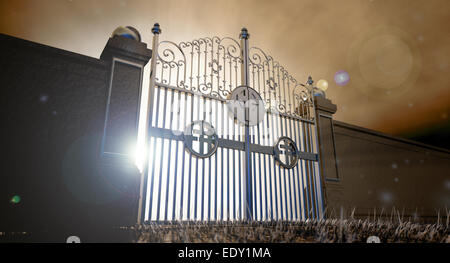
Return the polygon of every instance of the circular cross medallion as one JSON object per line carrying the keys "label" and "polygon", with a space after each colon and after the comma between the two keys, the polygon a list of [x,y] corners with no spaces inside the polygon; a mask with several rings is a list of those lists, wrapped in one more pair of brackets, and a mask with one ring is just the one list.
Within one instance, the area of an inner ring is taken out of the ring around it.
{"label": "circular cross medallion", "polygon": [[218,145],[218,137],[213,126],[208,122],[200,120],[194,121],[186,127],[184,137],[185,143],[185,147],[194,155],[198,157],[203,158],[209,157],[213,155],[217,149]]}
{"label": "circular cross medallion", "polygon": [[293,168],[296,166],[298,159],[298,150],[296,145],[294,141],[291,139],[287,137],[280,137],[275,145],[274,149],[275,153],[275,158],[278,163],[283,167],[289,169]]}
{"label": "circular cross medallion", "polygon": [[259,124],[263,120],[266,111],[264,102],[261,97],[259,93],[253,89],[247,86],[237,86],[232,92],[229,97],[227,101],[227,107],[232,113],[235,119],[241,123],[246,125],[253,126]]}

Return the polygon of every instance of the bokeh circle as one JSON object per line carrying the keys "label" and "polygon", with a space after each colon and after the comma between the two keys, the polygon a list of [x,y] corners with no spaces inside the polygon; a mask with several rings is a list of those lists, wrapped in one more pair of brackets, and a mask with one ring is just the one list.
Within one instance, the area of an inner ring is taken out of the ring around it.
{"label": "bokeh circle", "polygon": [[407,33],[395,27],[377,27],[362,35],[351,45],[348,55],[348,71],[352,73],[352,86],[355,86],[369,96],[380,98],[393,98],[403,95],[408,89],[414,85],[421,71],[421,58],[419,50],[413,38]]}
{"label": "bokeh circle", "polygon": [[335,83],[340,86],[343,86],[347,85],[350,80],[350,78],[349,73],[344,70],[340,70],[335,73],[334,78]]}

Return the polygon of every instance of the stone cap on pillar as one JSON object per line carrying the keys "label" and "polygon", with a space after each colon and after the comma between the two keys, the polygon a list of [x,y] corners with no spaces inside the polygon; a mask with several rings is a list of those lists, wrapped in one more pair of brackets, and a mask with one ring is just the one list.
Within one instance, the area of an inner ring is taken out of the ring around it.
{"label": "stone cap on pillar", "polygon": [[337,110],[337,106],[330,101],[332,100],[327,99],[322,96],[315,96],[314,98],[316,110],[319,111],[326,112],[332,114],[334,114]]}
{"label": "stone cap on pillar", "polygon": [[143,66],[147,64],[150,59],[152,55],[152,50],[148,49],[146,43],[140,42],[136,40],[128,38],[123,36],[115,35],[109,39],[100,57],[102,60],[109,61],[114,57],[119,58],[139,64]]}

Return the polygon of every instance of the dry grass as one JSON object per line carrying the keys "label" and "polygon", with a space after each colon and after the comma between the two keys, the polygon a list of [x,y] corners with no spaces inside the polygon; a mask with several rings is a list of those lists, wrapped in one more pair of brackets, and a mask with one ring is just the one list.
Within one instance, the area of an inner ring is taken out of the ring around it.
{"label": "dry grass", "polygon": [[309,220],[301,221],[265,221],[261,222],[233,221],[204,222],[198,221],[177,221],[162,223],[149,222],[129,228],[134,236],[134,242],[148,242],[157,243],[161,242],[202,243],[228,243],[265,242],[276,243],[299,242],[343,243],[366,242],[369,236],[378,236],[382,243],[450,243],[449,214],[447,210],[447,220],[438,218],[435,224],[425,224],[403,219],[400,214],[386,218],[378,218],[354,219],[353,215],[348,219]]}

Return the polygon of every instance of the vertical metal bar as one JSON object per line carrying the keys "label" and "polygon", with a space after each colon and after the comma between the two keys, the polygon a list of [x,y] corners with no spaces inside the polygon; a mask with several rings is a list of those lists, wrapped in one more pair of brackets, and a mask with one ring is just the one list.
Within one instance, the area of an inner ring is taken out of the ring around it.
{"label": "vertical metal bar", "polygon": [[[246,123],[245,128],[245,162],[244,162],[246,174],[245,175],[247,179],[245,188],[246,190],[246,198],[245,202],[246,206],[246,211],[244,219],[248,220],[253,218],[252,209],[251,179],[252,171],[251,167],[250,144],[250,137],[249,139],[250,134],[249,127],[248,123]],[[241,82],[243,86],[248,86],[249,82],[248,77],[248,66],[249,62],[248,53],[249,48],[248,45],[248,41],[249,35],[247,29],[243,28],[240,35],[241,43],[241,51],[243,64],[241,68],[241,76],[242,80]],[[248,120],[248,110],[246,107],[246,120]]]}
{"label": "vertical metal bar", "polygon": [[[221,148],[221,169],[221,194],[221,220],[224,220],[224,160],[225,156],[224,153],[224,148]],[[223,103],[221,104],[222,112],[222,129],[224,132],[222,136],[223,137],[225,138],[225,133],[226,131],[225,126],[226,122],[225,115],[225,104]],[[226,153],[227,151],[227,149],[225,149]]]}
{"label": "vertical metal bar", "polygon": [[[290,189],[291,189],[289,174],[290,174],[290,169],[284,169],[285,186],[285,190],[286,210],[286,216],[288,219],[292,219],[292,206],[291,193]],[[284,105],[287,112],[286,99],[286,86],[285,82],[286,78],[285,74],[283,71],[282,81],[283,79],[282,83],[284,94]],[[285,135],[289,137],[288,127],[287,126],[288,118],[287,116],[282,119],[284,119],[284,123]],[[286,161],[288,161],[288,157],[286,156],[287,157]],[[289,197],[288,199],[288,194],[289,193]],[[289,188],[289,192],[288,192],[288,188]]]}
{"label": "vertical metal bar", "polygon": [[[257,181],[256,172],[257,174],[256,165],[256,155],[258,155],[254,152],[252,152],[251,151],[253,168],[251,178],[252,176],[252,191],[253,195],[252,199],[253,203],[253,211],[254,219],[258,221],[258,209],[257,188]],[[251,67],[251,74],[252,75],[248,74],[249,79],[249,85],[251,85],[256,91],[255,74],[255,67],[251,63],[249,59],[249,71]],[[250,127],[250,133],[251,143],[255,144],[256,142],[256,130],[254,126]],[[250,97],[248,97],[246,109],[249,105],[250,101]]]}
{"label": "vertical metal bar", "polygon": [[[229,135],[228,126],[229,126],[228,115],[226,112],[226,106],[227,105],[223,104],[223,114],[224,132],[227,134],[223,137],[229,139]],[[226,77],[226,68],[227,70],[226,62],[227,64],[226,55],[226,50],[223,46],[223,86],[224,90],[227,90]],[[225,188],[224,184],[225,180],[224,178],[225,174],[222,170],[222,212],[221,210],[222,216],[222,220],[226,220],[223,214],[224,212],[225,207],[224,192]],[[226,156],[227,169],[226,178],[226,182],[228,186],[229,182],[229,148],[225,148],[226,154],[222,156],[224,160],[225,156]],[[227,196],[226,204],[227,217],[228,219],[228,212],[229,202],[228,204],[229,197]],[[222,168],[224,163],[222,159]],[[227,193],[228,195],[228,191],[227,189]]]}
{"label": "vertical metal bar", "polygon": [[[295,173],[295,169],[292,169],[291,172],[293,184],[292,187],[294,191],[294,203],[295,219],[298,219],[298,214],[296,193],[295,186],[296,185],[295,180],[296,178]],[[293,127],[291,126],[295,125],[296,120],[292,119],[291,118],[289,123],[290,129],[290,133],[292,138],[294,139],[295,143],[297,143],[297,140],[295,132],[295,126],[293,130]],[[298,164],[295,166],[298,167]],[[291,196],[291,200],[292,202],[292,198]],[[298,163],[298,160],[297,161]]]}
{"label": "vertical metal bar", "polygon": [[[290,199],[291,216],[291,220],[293,220],[298,217],[297,216],[296,204],[295,193],[295,169],[290,169],[289,172],[289,189]],[[287,99],[289,103],[288,105],[289,112],[292,113],[289,92],[290,87],[289,84],[289,78],[287,78],[287,90],[286,92],[288,97]],[[292,118],[289,117],[287,121],[289,125],[289,137],[295,140],[294,134],[292,132]]]}
{"label": "vertical metal bar", "polygon": [[[184,192],[184,177],[185,171],[184,173],[185,167],[185,155],[186,151],[184,150],[182,150],[182,161],[181,180],[181,184],[180,203],[180,220],[184,219],[183,218],[183,214]],[[184,93],[184,101],[185,99],[184,107],[184,111],[183,126],[186,126],[187,121],[186,120],[187,116],[188,94],[186,93]],[[184,143],[183,141],[183,145],[184,147]],[[183,131],[184,133],[184,128]]]}
{"label": "vertical metal bar", "polygon": [[149,158],[150,142],[151,137],[149,131],[152,125],[153,109],[153,102],[155,83],[156,63],[158,56],[159,35],[161,31],[157,22],[152,29],[153,36],[152,45],[152,56],[150,68],[150,77],[148,94],[147,111],[147,115],[145,125],[146,129],[144,133],[145,149],[144,165],[143,170],[141,177],[140,192],[139,198],[138,217],[137,222],[141,223],[145,221],[145,213],[147,190],[149,162]]}
{"label": "vertical metal bar", "polygon": [[[289,196],[290,212],[291,220],[295,219],[294,218],[294,207],[295,197],[293,200],[292,193],[293,185],[292,180],[293,176],[292,171],[293,173],[293,169],[289,169],[288,177],[289,185]],[[289,118],[287,119],[286,128],[289,123],[289,130],[286,131],[289,132],[289,137],[292,138],[293,138],[292,134],[291,123],[292,120]]]}
{"label": "vertical metal bar", "polygon": [[[166,140],[162,139],[162,146],[160,162],[159,184],[158,192],[157,211],[156,216],[157,214],[157,219],[159,219],[161,202],[161,192],[163,176],[163,165],[164,157],[165,141]],[[168,90],[169,89],[165,88],[164,97],[163,111],[162,122],[162,127],[165,128],[166,117],[167,97]],[[168,170],[170,170],[170,166],[168,166]]]}
{"label": "vertical metal bar", "polygon": [[[199,194],[198,189],[198,184],[199,162],[199,158],[195,158],[195,163],[196,163],[195,167],[196,167],[195,177],[195,181],[194,188],[195,186],[194,195],[194,218],[197,219],[198,217],[198,194]],[[200,101],[201,97],[197,95],[197,119],[200,119]],[[200,140],[199,143],[201,143]],[[203,130],[203,127],[202,128]]]}
{"label": "vertical metal bar", "polygon": [[[261,221],[264,217],[263,216],[263,202],[262,198],[263,194],[262,189],[262,172],[263,170],[261,168],[261,153],[258,153],[259,171],[259,183],[260,207],[260,215]],[[259,128],[260,124],[258,119],[258,123],[256,127],[257,131],[257,143],[260,144],[261,144],[261,133]],[[258,86],[261,86],[259,85],[260,81],[259,74],[258,75]],[[257,105],[258,108],[256,109],[259,109],[259,101]],[[267,209],[267,201],[266,203],[266,211]],[[259,114],[257,116],[259,119]],[[263,155],[262,155],[263,157],[265,156]],[[264,175],[265,177],[265,172]],[[267,210],[266,213],[267,215]]]}
{"label": "vertical metal bar", "polygon": [[[198,175],[199,165],[199,158],[195,158],[196,165],[195,180],[195,190],[194,195],[195,193],[194,200],[194,216],[197,220],[198,216],[198,212],[197,214],[198,206],[198,179],[199,173]],[[200,74],[201,76],[200,69],[200,59],[201,54],[200,43],[198,42],[193,42],[199,44],[196,44],[197,48],[197,72],[196,76],[197,80],[197,91],[201,90],[200,89]],[[200,102],[201,96],[197,94],[197,119],[200,119]],[[199,143],[201,143],[200,140]]]}
{"label": "vertical metal bar", "polygon": [[[280,171],[280,169],[278,165],[277,166],[275,161],[272,157],[272,159],[273,174],[274,182],[274,192],[275,198],[274,196],[275,210],[275,217],[278,221],[279,217],[278,204],[278,196],[279,190],[278,192],[277,177],[277,172],[276,174],[277,167],[278,166],[278,171]],[[278,128],[276,115],[275,117],[274,114],[271,114],[272,132],[274,140],[275,140],[275,130],[279,129]],[[276,124],[276,129],[275,127]],[[280,206],[281,208],[281,203]]]}
{"label": "vertical metal bar", "polygon": [[[223,220],[223,173],[224,167],[223,169],[224,150],[225,149],[221,148],[221,157],[220,161],[221,167],[220,171],[221,175],[221,191],[220,208],[221,210],[220,219]],[[221,133],[224,129],[224,125],[223,104],[222,102],[217,102],[217,110],[216,117],[218,117],[218,112],[220,107],[221,111],[221,125],[220,129]],[[218,220],[217,214],[218,212],[217,201],[218,197],[217,188],[218,183],[217,176],[217,167],[218,163],[217,160],[217,156],[216,159],[216,196],[215,219]],[[216,53],[217,64],[219,67],[220,61],[220,45],[217,45],[217,53]],[[219,88],[220,86],[220,75],[218,72],[217,77],[217,81],[218,93],[220,94]],[[223,62],[223,66],[225,69],[225,65]],[[223,133],[222,132],[221,137],[223,137]],[[214,45],[214,40],[213,43]]]}
{"label": "vertical metal bar", "polygon": [[[166,205],[164,219],[166,222],[167,218],[167,214],[169,209],[168,208],[169,198],[170,172],[170,165],[168,165],[167,177],[166,184],[166,196],[165,201]],[[173,118],[173,109],[170,109],[169,123],[169,127],[171,131],[172,130]],[[175,93],[175,91],[168,91],[166,88],[166,102],[167,100],[167,94],[170,93],[171,95],[171,104],[169,105],[173,105]],[[172,141],[170,138],[168,148],[168,159],[171,159]],[[177,165],[177,160],[175,157],[175,168]],[[174,178],[176,181],[176,174],[174,174]],[[176,192],[176,189],[174,189],[174,192]],[[173,206],[172,208],[174,210],[175,210]],[[177,143],[176,140],[175,143]]]}
{"label": "vertical metal bar", "polygon": [[[289,184],[291,211],[291,220],[295,220],[297,217],[297,212],[296,207],[297,209],[296,203],[295,192],[295,167],[292,169],[290,169],[289,174]],[[295,136],[292,132],[292,118],[288,118],[290,139],[291,138],[292,138],[296,144],[295,138]]]}
{"label": "vertical metal bar", "polygon": [[[175,159],[174,184],[173,199],[173,203],[172,208],[173,206],[172,216],[172,220],[175,220],[176,216],[175,212],[176,210],[176,200],[177,186],[178,158],[178,150],[179,142],[175,141],[176,144],[175,149]],[[180,106],[181,98],[181,93],[179,90],[177,93],[177,119],[176,126],[175,130],[178,131],[179,130],[180,118],[180,110],[181,104]]]}
{"label": "vertical metal bar", "polygon": [[[298,160],[299,164],[296,168],[297,170],[297,191],[299,205],[300,213],[300,219],[304,219],[304,217],[302,212],[306,206],[300,201],[304,200],[303,196],[303,188],[304,190],[303,183],[303,170],[302,159]],[[294,128],[296,136],[296,140],[298,145],[298,149],[302,152],[301,136],[299,128],[300,128],[301,122],[302,121],[296,120],[295,123]]]}
{"label": "vertical metal bar", "polygon": [[[257,194],[256,169],[256,162],[255,158],[256,154],[255,152],[251,152],[252,162],[253,168],[251,176],[251,181],[252,191],[253,197],[252,195],[253,207],[253,219],[257,220],[258,219],[257,206]],[[255,143],[255,127],[250,127],[250,141],[251,143]]]}
{"label": "vertical metal bar", "polygon": [[[284,208],[285,216],[284,220],[288,218],[288,206],[287,202],[286,175],[286,170],[285,168],[281,168],[283,173],[282,179],[283,179],[284,190],[285,191],[281,190],[281,195],[284,191]],[[279,103],[282,103],[282,96],[283,92],[282,87],[280,76],[280,69],[278,66],[277,74],[279,86],[280,95],[279,93]],[[283,136],[285,135],[283,131],[283,121],[284,117],[280,115],[280,135]],[[281,172],[280,175],[281,177]]]}
{"label": "vertical metal bar", "polygon": [[[210,158],[209,165],[209,191],[208,212],[208,220],[211,220],[211,208],[212,204],[211,199],[211,178],[212,180],[211,172],[212,168],[211,167],[212,161]],[[216,107],[215,106],[216,114],[217,114],[217,101],[211,100],[210,101],[210,119],[212,124],[213,122],[212,110],[213,106],[212,104],[213,102]],[[214,55],[214,49],[213,51],[214,44],[212,39],[211,38],[210,48],[211,46],[210,53],[210,59],[211,67]],[[214,88],[214,84],[213,69],[214,68],[210,67],[210,81],[212,89],[211,91],[214,91],[213,86]],[[214,183],[217,184],[217,167],[216,169],[217,163],[217,153],[214,157],[215,165],[215,179]],[[218,126],[217,115],[216,116],[216,121],[213,125],[216,130],[216,134],[217,132]],[[207,57],[206,51],[208,46],[208,44],[206,44],[205,55]],[[206,63],[207,59],[205,59],[205,66],[206,68]]]}
{"label": "vertical metal bar", "polygon": [[[315,209],[315,216],[317,220],[318,218],[318,212],[319,214],[318,208],[319,210],[318,201],[318,195],[317,191],[318,191],[316,183],[316,176],[315,165],[315,161],[311,161],[312,179],[314,187],[314,191]],[[309,135],[310,133],[309,139],[310,137],[311,152],[315,153],[314,152],[313,145],[313,140],[312,135],[313,137],[312,131],[311,124],[309,124]]]}
{"label": "vertical metal bar", "polygon": [[[189,153],[189,161],[188,182],[188,190],[187,199],[188,197],[187,204],[187,219],[191,221],[191,203],[190,205],[191,197],[191,181],[192,163],[192,159],[193,157],[191,153]],[[194,48],[194,44],[191,43],[191,50],[190,55],[191,53],[190,66],[190,78],[189,76],[190,82],[190,89],[192,92],[193,88],[193,66]],[[196,97],[192,94],[190,94],[190,98],[191,104],[190,102],[191,108],[190,120],[192,123],[193,119],[194,97]]]}
{"label": "vertical metal bar", "polygon": [[[214,219],[217,220],[217,199],[218,195],[217,192],[218,186],[217,188],[218,182],[217,180],[218,176],[218,171],[217,167],[218,163],[218,155],[216,155],[215,158],[215,192],[214,215]],[[218,106],[220,102],[218,101],[215,102],[216,121],[217,125],[216,126],[218,129]]]}
{"label": "vertical metal bar", "polygon": [[[238,208],[238,202],[236,196],[236,191],[240,197],[240,195],[239,188],[237,192],[236,189],[236,178],[239,174],[240,176],[240,171],[236,172],[237,168],[236,159],[236,153],[238,157],[238,163],[240,163],[240,158],[239,160],[240,155],[239,150],[233,150],[233,219],[236,220],[236,211]],[[238,122],[235,121],[233,124],[233,140],[238,140],[240,135],[240,131]],[[237,86],[239,76],[238,71],[238,62],[239,62],[237,58],[234,58],[235,80],[235,86]]]}
{"label": "vertical metal bar", "polygon": [[[211,220],[211,169],[212,157],[209,158],[208,175],[208,220]],[[212,104],[211,106],[212,101],[211,100],[207,100],[211,103],[208,104],[210,105],[209,110],[209,120],[215,129],[217,129],[217,126],[212,124],[213,123],[211,119],[212,111]],[[215,157],[217,157],[216,155]]]}
{"label": "vertical metal bar", "polygon": [[[307,182],[307,191],[308,197],[307,195],[308,205],[308,218],[311,218],[313,215],[313,203],[311,191],[312,191],[312,186],[310,178],[310,164],[308,160],[305,160],[305,169],[306,173],[305,174]],[[307,123],[304,123],[304,131],[306,143],[306,147],[308,152],[309,152],[308,137],[309,136],[307,132]]]}
{"label": "vertical metal bar", "polygon": [[[231,214],[231,204],[230,206],[231,200],[231,189],[230,191],[231,185],[232,176],[231,169],[234,173],[234,165],[232,162],[232,165],[228,165],[227,176],[227,220],[230,220]],[[229,67],[229,88],[231,93],[233,86],[233,79],[232,74],[233,76],[232,69],[232,57],[230,56],[228,61]],[[230,134],[228,138],[231,140],[234,127],[234,123],[229,121],[228,124],[228,130],[229,134]],[[230,148],[228,156],[228,164],[231,160],[231,156],[229,155],[234,155],[234,150]],[[230,167],[233,166],[233,169]]]}
{"label": "vertical metal bar", "polygon": [[[284,219],[284,214],[283,207],[284,209],[282,197],[283,195],[281,179],[281,173],[282,175],[281,169],[282,169],[280,165],[276,165],[278,166],[278,176],[275,178],[278,178],[278,187],[277,200],[279,196],[280,214],[280,218],[283,219]],[[279,131],[279,123],[281,126],[281,117],[279,114],[276,118],[276,130],[278,134],[278,137],[282,136],[281,131]]]}
{"label": "vertical metal bar", "polygon": [[[164,217],[164,221],[167,221],[168,207],[168,198],[170,179],[170,167],[168,164],[168,167],[166,175],[167,175],[166,186],[165,190],[166,190],[165,198]],[[168,100],[168,95],[172,92],[166,88],[165,89],[165,94],[164,111],[164,115],[163,128],[166,128],[165,122],[168,108],[166,103]],[[168,158],[172,157],[171,156],[171,142],[173,141],[169,139],[168,152]],[[169,119],[169,126],[171,130],[173,113],[170,110]],[[169,66],[169,71],[168,82],[170,82],[172,74],[172,70]],[[161,176],[163,169],[162,171],[162,166],[161,164],[160,177],[160,186],[163,179]],[[173,105],[173,96],[171,96],[171,100]],[[163,162],[163,156],[162,154],[161,162],[162,164]]]}
{"label": "vertical metal bar", "polygon": [[[188,190],[187,199],[188,197],[187,204],[187,219],[190,220],[191,220],[191,203],[190,205],[191,197],[191,179],[192,163],[192,159],[193,157],[191,153],[189,153],[189,162],[188,181]],[[193,115],[194,99],[194,95],[190,94],[191,100],[191,123],[193,120]]]}
{"label": "vertical metal bar", "polygon": [[[236,173],[236,150],[233,149],[232,151],[233,159],[232,163],[233,171],[232,179],[233,195],[232,194],[233,200],[232,204],[233,218],[232,216],[233,220],[236,218],[236,185],[235,181]],[[233,142],[236,138],[235,139],[236,127],[236,122],[233,122],[232,127],[232,132],[233,132],[232,136]]]}
{"label": "vertical metal bar", "polygon": [[[241,156],[241,152],[239,149],[238,153],[239,167],[238,181],[239,185],[238,184],[239,196],[239,218],[241,221],[243,217],[242,212],[242,165],[241,167],[242,160]],[[242,130],[243,129],[239,128],[239,141],[243,140],[242,139],[241,136]]]}
{"label": "vertical metal bar", "polygon": [[[230,152],[231,150],[230,149],[226,149],[227,151],[227,167],[226,180],[227,198],[226,202],[227,202],[226,208],[227,214],[227,222],[230,218],[230,169]],[[225,120],[226,126],[226,130],[227,134],[225,138],[230,139],[230,122],[229,118],[227,118]],[[229,117],[228,115],[227,113],[227,117]]]}
{"label": "vertical metal bar", "polygon": [[[201,206],[201,219],[203,222],[204,217],[205,197],[205,175],[205,161],[206,160],[202,159],[202,188],[201,195],[202,199]],[[203,121],[207,120],[206,119],[206,98],[203,98]],[[199,143],[203,144],[203,142],[199,141]],[[202,149],[203,147],[199,148]],[[203,130],[203,127],[202,128]]]}
{"label": "vertical metal bar", "polygon": [[[295,192],[294,197],[296,201],[296,207],[295,205],[296,213],[296,220],[298,220],[302,219],[301,210],[302,204],[301,206],[301,202],[300,193],[301,195],[300,186],[300,177],[299,166],[301,166],[301,159],[300,159],[296,162],[298,162],[297,167],[296,165],[293,175],[294,173],[294,185],[293,187]],[[298,150],[301,151],[300,142],[297,130],[299,120],[295,119],[293,119],[293,133]],[[293,101],[294,112],[295,110],[295,101]]]}
{"label": "vertical metal bar", "polygon": [[[270,159],[268,161],[268,166],[266,166],[269,173],[269,180],[270,200],[270,219],[273,220],[273,201],[272,182],[272,175],[271,171],[272,161],[271,156],[267,156],[266,159]],[[270,130],[269,123],[269,119],[271,114],[269,111],[267,114],[266,124],[267,126],[266,132],[267,130],[267,137],[266,135],[268,145],[271,145],[270,137],[270,133],[269,128]]]}
{"label": "vertical metal bar", "polygon": [[[261,164],[261,153],[258,153],[259,171],[259,186],[260,208],[260,213],[261,221],[263,218],[263,212],[262,210],[263,204],[262,195],[263,197],[262,188],[262,180],[261,173],[262,175]],[[260,143],[260,137],[259,124],[257,124],[257,130],[258,139],[257,141],[259,145]]]}
{"label": "vertical metal bar", "polygon": [[[286,168],[282,168],[283,172],[284,191],[284,201],[285,215],[285,219],[289,219],[289,211],[287,193],[287,177],[286,173],[288,173],[288,171]],[[287,128],[283,126],[287,125],[286,124],[286,117],[282,117],[280,120],[281,131],[281,135],[283,136],[287,136]]]}
{"label": "vertical metal bar", "polygon": [[[280,179],[279,183],[280,183],[279,187],[280,193],[281,215],[281,219],[285,219],[285,213],[286,205],[285,201],[283,204],[283,187],[281,181],[285,182],[284,172],[284,168],[282,168],[279,164],[279,175]],[[279,93],[278,98],[278,103],[282,104],[281,103],[282,99],[282,93],[281,86],[279,70],[280,71],[279,65],[277,65],[277,80]],[[278,129],[278,124],[280,129],[279,131],[281,133],[278,135],[283,136],[282,120],[282,116],[278,114],[277,127],[277,131]],[[283,171],[283,176],[282,174]]]}
{"label": "vertical metal bar", "polygon": [[[263,165],[264,169],[264,182],[265,202],[265,218],[267,221],[268,217],[268,205],[267,184],[267,171],[270,170],[267,166],[267,155],[263,154],[264,161]],[[266,87],[265,83],[266,83],[264,67],[264,62],[263,60],[262,65],[258,68],[258,78],[259,86],[261,86],[260,79],[260,73],[262,68],[262,79],[263,91],[263,95],[262,99],[265,100],[266,98]],[[266,118],[263,117],[263,119],[261,123],[261,131],[262,129],[261,140],[264,145],[265,138],[267,134],[265,128],[264,130]]]}

